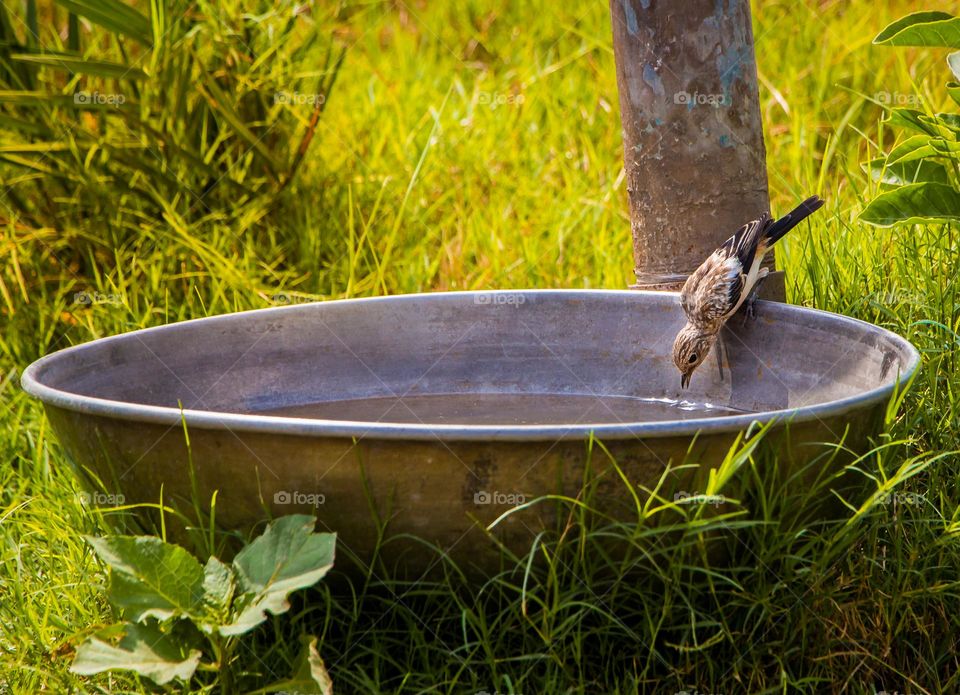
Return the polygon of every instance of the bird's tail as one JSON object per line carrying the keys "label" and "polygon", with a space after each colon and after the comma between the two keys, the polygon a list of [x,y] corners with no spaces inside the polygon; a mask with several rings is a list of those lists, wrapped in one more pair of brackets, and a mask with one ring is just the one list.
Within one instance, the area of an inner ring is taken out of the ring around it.
{"label": "bird's tail", "polygon": [[803,220],[824,205],[824,201],[817,196],[812,196],[804,201],[788,214],[781,217],[771,224],[767,229],[764,236],[767,241],[768,246],[773,244],[781,238]]}

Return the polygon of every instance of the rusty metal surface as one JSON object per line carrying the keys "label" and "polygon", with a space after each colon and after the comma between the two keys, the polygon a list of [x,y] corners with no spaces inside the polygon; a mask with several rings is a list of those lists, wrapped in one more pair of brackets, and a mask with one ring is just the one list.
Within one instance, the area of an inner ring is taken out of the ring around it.
{"label": "rusty metal surface", "polygon": [[[426,294],[325,302],[232,314],[137,331],[80,345],[42,358],[23,373],[23,388],[43,400],[56,433],[77,464],[94,472],[108,489],[124,493],[127,503],[159,501],[161,484],[165,500],[188,509],[191,489],[182,421],[187,425],[202,505],[218,489],[217,520],[227,528],[249,528],[271,514],[311,511],[359,558],[370,558],[376,539],[375,517],[388,522],[390,532],[423,536],[460,558],[491,568],[498,562],[494,547],[475,524],[487,524],[518,502],[549,493],[575,494],[583,478],[590,432],[605,442],[633,482],[652,486],[669,462],[680,463],[698,433],[692,453],[705,469],[721,460],[737,434],[754,421],[778,420],[777,433],[789,422],[791,438],[778,444],[784,466],[820,453],[803,443],[839,441],[856,450],[876,428],[878,416],[899,378],[908,378],[918,365],[918,353],[905,340],[877,327],[838,315],[774,303],[759,302],[757,322],[742,327],[737,320],[725,336],[730,362],[725,382],[708,361],[695,376],[687,398],[758,412],[730,417],[651,422],[620,422],[604,417],[561,425],[489,425],[326,421],[255,414],[269,408],[363,396],[481,392],[679,398],[679,378],[670,358],[671,341],[684,320],[676,294],[660,292],[545,290],[537,291]],[[552,519],[546,506],[526,510],[497,529],[508,546],[520,549]],[[383,557],[418,569],[430,556],[415,544],[399,542]],[[622,499],[623,487],[610,484],[611,509]]]}

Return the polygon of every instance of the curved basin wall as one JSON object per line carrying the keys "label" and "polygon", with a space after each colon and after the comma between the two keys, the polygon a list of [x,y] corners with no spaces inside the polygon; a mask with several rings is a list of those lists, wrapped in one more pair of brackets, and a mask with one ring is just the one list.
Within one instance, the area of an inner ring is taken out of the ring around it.
{"label": "curved basin wall", "polygon": [[853,396],[893,382],[915,358],[893,335],[850,319],[780,304],[758,303],[758,320],[745,326],[736,318],[723,333],[731,373],[721,382],[713,354],[694,375],[690,389],[682,393],[671,355],[673,339],[684,322],[675,293],[534,291],[490,293],[449,293],[308,304],[203,319],[122,335],[75,348],[45,363],[34,377],[46,386],[84,396],[156,406],[237,413],[315,402],[378,396],[486,392],[620,395],[647,398],[685,398],[755,411],[797,408]]}

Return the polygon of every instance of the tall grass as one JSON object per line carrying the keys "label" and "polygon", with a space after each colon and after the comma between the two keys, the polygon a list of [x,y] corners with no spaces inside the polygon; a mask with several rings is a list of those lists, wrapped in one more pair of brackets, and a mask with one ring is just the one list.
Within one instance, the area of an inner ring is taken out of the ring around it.
{"label": "tall grass", "polygon": [[[6,11],[19,43],[96,60],[134,64],[166,81],[89,75],[31,62],[31,89],[68,96],[68,104],[3,101],[0,135],[3,217],[0,257],[0,683],[13,692],[144,692],[149,686],[126,678],[80,679],[67,673],[73,647],[108,617],[100,588],[105,579],[79,535],[103,531],[111,513],[80,504],[77,481],[36,405],[16,388],[17,372],[35,358],[59,347],[139,327],[289,301],[410,291],[494,287],[624,287],[632,280],[614,69],[605,4],[458,2],[345,3],[292,20],[292,4],[246,11],[234,2],[172,6],[164,25],[182,30],[157,57],[135,40],[67,16],[63,6],[39,5],[35,39],[28,14]],[[735,469],[720,493],[735,501],[718,514],[701,504],[638,510],[633,523],[612,523],[592,508],[589,493],[511,569],[476,589],[439,553],[440,576],[413,583],[375,572],[365,582],[324,588],[304,598],[291,622],[275,623],[246,657],[253,671],[288,673],[304,626],[324,637],[320,648],[340,692],[920,692],[956,691],[960,501],[957,476],[960,310],[951,267],[958,257],[956,232],[948,226],[879,230],[856,222],[856,213],[875,190],[859,165],[891,145],[876,94],[918,94],[938,104],[947,69],[934,55],[871,47],[872,36],[914,3],[762,1],[753,4],[773,212],[814,191],[829,200],[829,212],[808,235],[791,235],[779,251],[791,301],[871,320],[907,336],[924,353],[924,367],[903,403],[889,411],[885,437],[854,468],[866,491],[825,521],[809,521],[830,483],[781,479],[770,451],[732,451]],[[75,111],[70,105],[76,90],[135,90],[137,154],[122,146],[128,117]],[[313,104],[272,103],[274,92],[309,94],[330,75],[340,48],[347,52],[321,117],[312,122]],[[266,154],[254,147],[221,108],[230,107],[251,135],[275,126]],[[183,123],[166,99],[182,93],[197,124]],[[626,559],[597,552],[606,539],[628,550]],[[53,139],[68,144],[62,151],[24,149]],[[198,166],[163,142],[174,143],[206,160]],[[299,162],[296,155],[310,128],[313,140]],[[227,177],[206,192],[212,172]],[[11,79],[6,52],[0,78]]]}

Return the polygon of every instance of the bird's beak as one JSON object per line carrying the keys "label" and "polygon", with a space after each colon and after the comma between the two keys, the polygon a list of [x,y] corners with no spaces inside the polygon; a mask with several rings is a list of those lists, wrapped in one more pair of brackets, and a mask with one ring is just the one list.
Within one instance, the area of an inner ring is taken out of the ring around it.
{"label": "bird's beak", "polygon": [[685,373],[681,375],[681,389],[685,389],[688,387],[691,375],[691,373]]}

